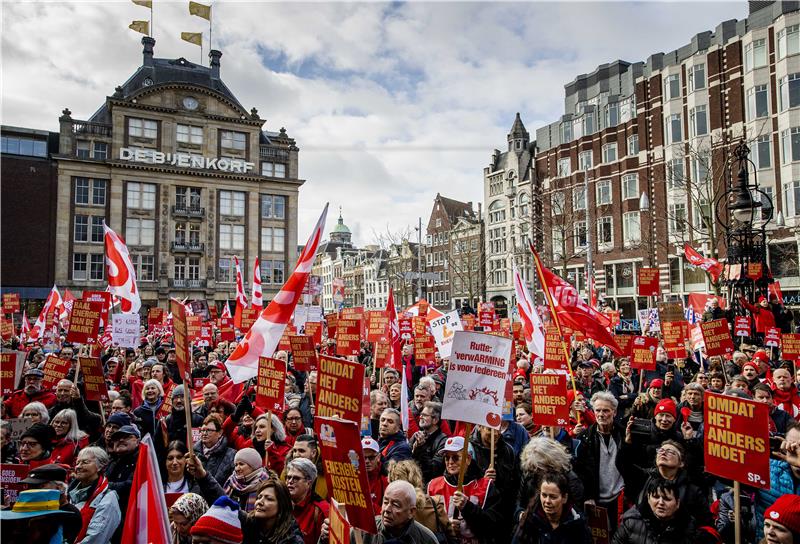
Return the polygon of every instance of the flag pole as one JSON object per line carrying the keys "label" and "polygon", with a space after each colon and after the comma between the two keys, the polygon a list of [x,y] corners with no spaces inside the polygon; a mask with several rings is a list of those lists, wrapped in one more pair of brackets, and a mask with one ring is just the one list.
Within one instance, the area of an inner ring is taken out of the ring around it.
{"label": "flag pole", "polygon": [[[210,51],[213,47],[212,35],[213,21],[213,9],[209,9],[209,49]],[[213,6],[213,1],[212,4]]]}
{"label": "flag pole", "polygon": [[149,30],[149,36],[152,37],[153,31],[153,25],[154,17],[153,12],[154,14],[153,5],[151,1],[150,10],[150,26],[148,30]]}

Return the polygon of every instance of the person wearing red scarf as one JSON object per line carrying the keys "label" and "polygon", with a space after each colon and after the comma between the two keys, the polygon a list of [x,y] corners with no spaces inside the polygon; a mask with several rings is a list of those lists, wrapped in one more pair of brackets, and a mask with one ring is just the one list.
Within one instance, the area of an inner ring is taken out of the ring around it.
{"label": "person wearing red scarf", "polygon": [[79,452],[75,468],[75,478],[68,488],[70,502],[79,509],[82,522],[81,529],[74,542],[109,542],[120,523],[122,519],[117,493],[109,487],[109,483],[103,473],[110,460],[108,454],[102,449],[98,447],[88,447]]}
{"label": "person wearing red scarf", "polygon": [[758,305],[756,306],[749,303],[744,297],[740,296],[740,301],[743,307],[750,311],[755,321],[756,332],[760,337],[761,341],[766,333],[768,328],[775,327],[775,318],[768,301],[766,297],[762,295],[758,299]]}
{"label": "person wearing red scarf", "polygon": [[785,411],[794,418],[800,420],[800,397],[796,385],[793,383],[790,371],[784,368],[779,368],[772,373],[774,402],[776,407]]}
{"label": "person wearing red scarf", "polygon": [[329,504],[318,496],[314,491],[314,482],[317,477],[317,469],[313,462],[304,458],[297,458],[288,462],[286,473],[286,483],[293,505],[293,514],[303,535],[305,544],[316,544],[319,539],[324,521],[328,516]]}
{"label": "person wearing red scarf", "polygon": [[380,456],[380,447],[377,441],[369,437],[362,438],[362,447],[373,506],[375,512],[381,511],[384,492],[388,484],[388,479],[386,475],[382,474]]}
{"label": "person wearing red scarf", "polygon": [[297,437],[308,434],[313,434],[313,432],[308,432],[305,427],[302,421],[302,412],[297,408],[289,408],[284,412],[283,421],[286,433],[286,443],[291,447],[293,447]]}
{"label": "person wearing red scarf", "polygon": [[574,389],[568,389],[567,394],[567,403],[570,407],[570,415],[569,424],[566,429],[571,437],[574,438],[581,434],[587,428],[596,423],[596,419],[593,412],[587,406],[586,400],[581,392],[577,392],[577,397]]}

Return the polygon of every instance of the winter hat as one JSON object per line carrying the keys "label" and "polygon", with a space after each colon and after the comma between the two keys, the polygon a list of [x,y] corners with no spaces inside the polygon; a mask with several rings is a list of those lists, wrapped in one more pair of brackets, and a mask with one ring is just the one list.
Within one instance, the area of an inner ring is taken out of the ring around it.
{"label": "winter hat", "polygon": [[20,437],[20,441],[27,437],[32,438],[38,442],[44,450],[50,450],[55,434],[53,427],[40,423],[35,423],[25,431],[24,431]]}
{"label": "winter hat", "polygon": [[676,404],[672,399],[668,398],[660,401],[655,407],[654,416],[662,413],[666,413],[677,419],[677,415]]}
{"label": "winter hat", "polygon": [[238,515],[239,505],[224,494],[217,499],[206,513],[200,517],[190,530],[191,536],[207,536],[225,544],[241,544],[243,537],[240,521]]}
{"label": "winter hat", "polygon": [[773,503],[765,512],[764,519],[768,519],[785,527],[794,533],[800,533],[800,495],[784,494]]}
{"label": "winter hat", "polygon": [[768,354],[764,351],[762,350],[758,350],[752,357],[753,360],[756,360],[761,362],[765,364],[769,364],[769,358]]}
{"label": "winter hat", "polygon": [[663,380],[656,378],[658,379],[654,379],[649,383],[648,388],[659,388],[659,389],[663,388],[664,384]]}
{"label": "winter hat", "polygon": [[261,468],[263,464],[263,461],[258,451],[253,448],[243,448],[236,453],[234,462],[243,462],[255,469]]}
{"label": "winter hat", "polygon": [[742,369],[743,370],[747,367],[749,366],[753,368],[757,373],[760,371],[758,364],[752,361],[748,361],[743,364]]}
{"label": "winter hat", "polygon": [[380,452],[380,447],[377,441],[369,437],[366,437],[361,440],[362,449],[365,450],[369,449],[376,452]]}
{"label": "winter hat", "polygon": [[122,412],[118,412],[111,415],[107,420],[106,425],[113,425],[119,428],[130,425],[132,424],[131,417],[126,413]]}
{"label": "winter hat", "polygon": [[765,296],[761,295],[758,299],[758,303],[760,304],[760,303],[768,301],[768,300]]}

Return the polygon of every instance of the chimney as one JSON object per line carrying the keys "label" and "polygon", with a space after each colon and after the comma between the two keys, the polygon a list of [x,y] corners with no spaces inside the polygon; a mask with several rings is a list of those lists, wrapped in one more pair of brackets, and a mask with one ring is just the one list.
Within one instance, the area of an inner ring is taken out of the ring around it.
{"label": "chimney", "polygon": [[220,79],[220,59],[222,55],[222,52],[218,50],[211,50],[209,53],[211,73],[211,79]]}
{"label": "chimney", "polygon": [[153,67],[153,52],[155,41],[152,37],[148,36],[142,37],[143,51],[143,67]]}

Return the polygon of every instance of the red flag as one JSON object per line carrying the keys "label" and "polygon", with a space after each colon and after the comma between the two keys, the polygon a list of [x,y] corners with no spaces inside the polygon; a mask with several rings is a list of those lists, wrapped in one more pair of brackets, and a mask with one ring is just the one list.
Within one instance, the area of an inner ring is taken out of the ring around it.
{"label": "red flag", "polygon": [[244,290],[243,279],[238,259],[238,257],[234,256],[236,275],[236,304],[234,318],[234,327],[241,328],[241,319],[243,310],[249,305]]}
{"label": "red flag", "polygon": [[526,344],[530,352],[540,358],[544,358],[545,346],[544,328],[542,324],[530,294],[515,263],[513,264],[513,278],[517,302],[517,306],[522,326],[522,330]]}
{"label": "red flag", "polygon": [[54,285],[50,292],[40,313],[36,321],[30,331],[30,340],[38,340],[43,334],[47,321],[48,316],[56,312],[58,307],[62,304],[62,299],[56,285]]}
{"label": "red flag", "polygon": [[252,290],[251,307],[260,309],[263,308],[263,302],[261,282],[260,271],[260,265],[259,258],[256,257],[254,266]]}
{"label": "red flag", "polygon": [[22,320],[21,318],[20,337],[20,342],[25,343],[30,333],[31,327],[29,320],[27,319],[26,310],[23,309]]}
{"label": "red flag", "polygon": [[622,350],[617,344],[615,339],[608,329],[612,324],[607,316],[586,304],[572,285],[550,271],[542,265],[537,252],[531,248],[541,274],[542,285],[547,287],[550,291],[556,316],[560,324],[583,333],[587,336],[606,345],[616,353],[622,354]]}
{"label": "red flag", "polygon": [[108,279],[109,291],[121,299],[121,308],[124,313],[137,313],[142,305],[136,283],[135,270],[129,255],[128,249],[123,239],[103,222],[105,250],[106,254],[106,266]]}
{"label": "red flag", "polygon": [[401,341],[398,317],[396,311],[393,294],[393,289],[390,285],[390,290],[387,302],[386,312],[389,318],[389,339],[391,355],[390,361],[391,363],[391,368],[400,371],[402,367],[402,362]]}
{"label": "red flag", "polygon": [[152,440],[148,434],[141,441],[128,504],[121,544],[135,544],[166,543],[171,542],[171,534],[165,497],[157,458]]}
{"label": "red flag", "polygon": [[714,259],[704,257],[695,250],[687,243],[684,248],[685,257],[690,264],[697,266],[706,271],[711,275],[712,280],[716,283],[723,270],[721,263]]}
{"label": "red flag", "polygon": [[779,304],[783,305],[783,297],[780,282],[776,280],[776,281],[768,285],[768,291],[771,297],[774,297]]}
{"label": "red flag", "polygon": [[229,305],[227,299],[221,315],[220,317],[232,317],[231,314]]}

